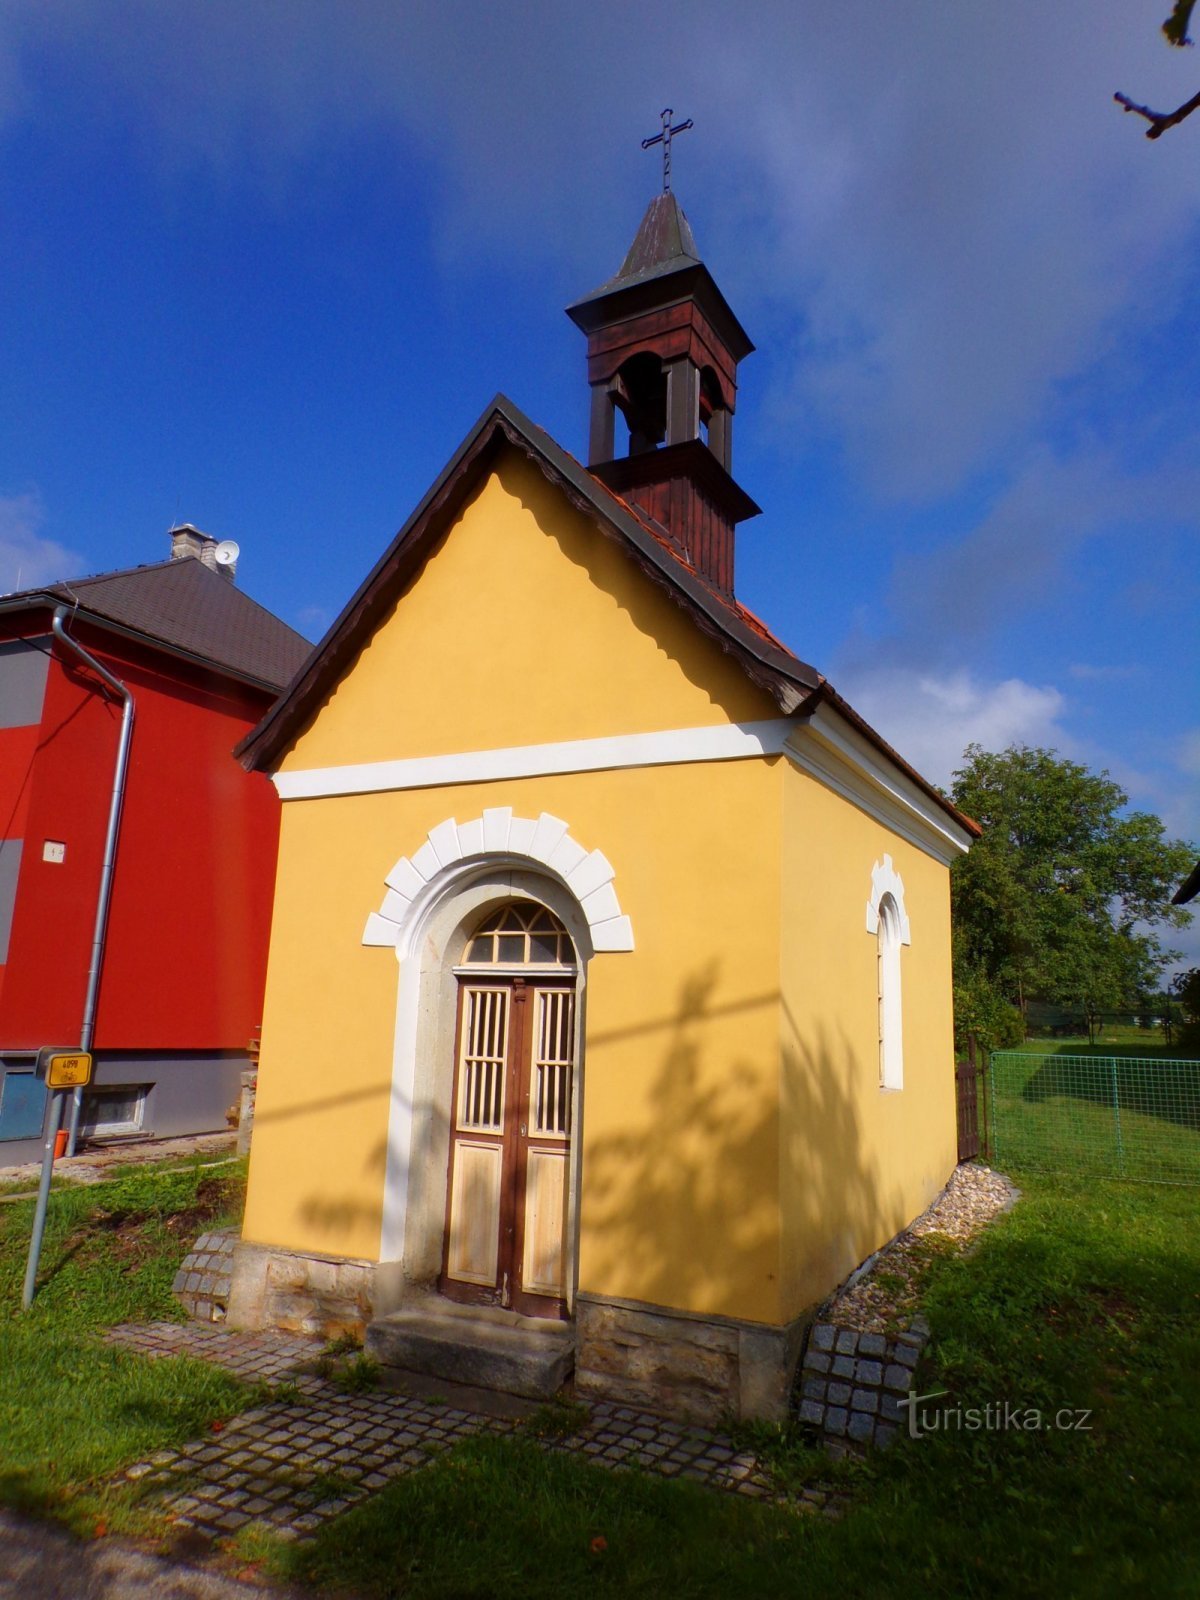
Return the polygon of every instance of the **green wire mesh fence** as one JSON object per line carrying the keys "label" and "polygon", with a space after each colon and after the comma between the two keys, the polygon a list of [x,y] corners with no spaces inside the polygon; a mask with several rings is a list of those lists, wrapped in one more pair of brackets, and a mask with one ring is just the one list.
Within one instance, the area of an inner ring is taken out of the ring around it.
{"label": "green wire mesh fence", "polygon": [[1200,1185],[1200,1061],[1074,1054],[1041,1054],[1002,1050],[990,1056],[988,1083],[992,1159],[1045,1171],[1067,1171],[1140,1181]]}

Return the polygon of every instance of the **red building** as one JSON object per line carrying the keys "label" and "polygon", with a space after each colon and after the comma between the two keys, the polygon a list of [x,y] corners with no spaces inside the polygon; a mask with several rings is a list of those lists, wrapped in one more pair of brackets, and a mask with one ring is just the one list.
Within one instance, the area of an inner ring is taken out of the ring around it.
{"label": "red building", "polygon": [[171,560],[0,597],[0,1165],[33,1158],[41,1148],[47,1099],[32,1070],[39,1046],[79,1044],[96,950],[94,932],[125,700],[85,658],[90,655],[132,698],[132,733],[94,1008],[95,1080],[81,1107],[81,1136],[172,1135],[222,1129],[260,1020],[278,836],[279,803],[269,780],[241,769],[231,749],[258,721],[307,656],[307,641],[236,588],[231,564],[219,565],[216,541],[188,526],[172,532]]}

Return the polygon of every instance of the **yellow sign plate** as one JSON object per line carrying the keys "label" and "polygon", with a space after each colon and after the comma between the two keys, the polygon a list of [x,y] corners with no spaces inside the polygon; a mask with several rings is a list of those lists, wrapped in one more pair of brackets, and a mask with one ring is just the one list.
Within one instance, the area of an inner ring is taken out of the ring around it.
{"label": "yellow sign plate", "polygon": [[49,1089],[62,1089],[75,1088],[88,1085],[91,1080],[93,1061],[91,1054],[76,1052],[56,1052],[45,1057],[45,1083]]}

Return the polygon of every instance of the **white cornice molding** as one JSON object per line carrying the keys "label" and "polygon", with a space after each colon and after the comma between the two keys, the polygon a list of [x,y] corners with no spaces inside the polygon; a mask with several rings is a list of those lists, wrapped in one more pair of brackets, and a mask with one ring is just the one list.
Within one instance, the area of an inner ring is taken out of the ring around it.
{"label": "white cornice molding", "polygon": [[819,706],[812,716],[796,723],[783,751],[798,767],[946,866],[969,848],[971,836],[842,717],[827,706]]}
{"label": "white cornice molding", "polygon": [[275,773],[272,778],[282,799],[287,800],[447,786],[604,770],[757,758],[779,754],[794,723],[789,718],[633,734]]}

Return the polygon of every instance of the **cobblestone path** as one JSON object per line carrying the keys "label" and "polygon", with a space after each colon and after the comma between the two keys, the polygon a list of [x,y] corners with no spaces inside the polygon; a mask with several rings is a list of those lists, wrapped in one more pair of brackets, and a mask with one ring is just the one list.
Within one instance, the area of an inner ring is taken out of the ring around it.
{"label": "cobblestone path", "polygon": [[[510,1432],[519,1423],[384,1389],[349,1395],[333,1381],[300,1370],[319,1354],[312,1341],[277,1333],[246,1334],[211,1325],[160,1323],[114,1328],[109,1341],[150,1356],[186,1355],[212,1361],[248,1380],[284,1381],[296,1391],[294,1402],[283,1400],[243,1413],[219,1430],[177,1449],[163,1450],[125,1470],[125,1477],[151,1488],[177,1520],[217,1537],[226,1537],[255,1521],[287,1537],[303,1536],[400,1475],[419,1469],[440,1452],[475,1434]],[[633,1466],[754,1498],[769,1499],[776,1492],[754,1456],[717,1431],[678,1424],[626,1407],[600,1403],[580,1408],[581,1425],[567,1436],[541,1440],[547,1451],[577,1456],[603,1467]],[[806,1489],[800,1502],[810,1510],[832,1509],[827,1490]]]}

